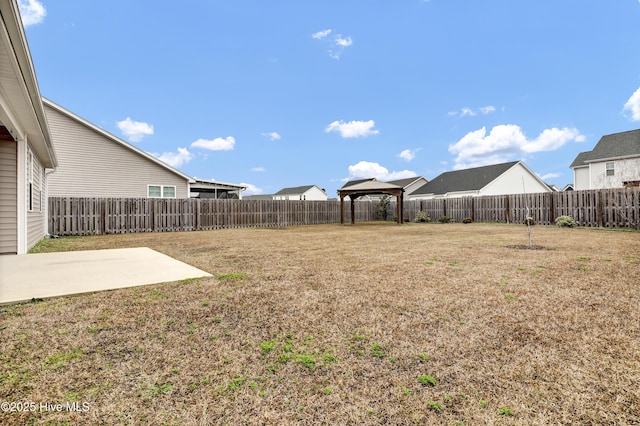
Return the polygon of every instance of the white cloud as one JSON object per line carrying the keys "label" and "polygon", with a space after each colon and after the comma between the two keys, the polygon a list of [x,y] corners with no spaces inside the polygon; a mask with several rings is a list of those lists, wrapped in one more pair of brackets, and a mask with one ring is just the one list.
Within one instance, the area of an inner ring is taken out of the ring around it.
{"label": "white cloud", "polygon": [[539,177],[543,180],[552,179],[554,179],[562,176],[562,174],[560,173],[554,172],[550,172]]}
{"label": "white cloud", "polygon": [[135,121],[128,117],[124,120],[120,121],[116,123],[121,132],[132,142],[140,142],[145,136],[154,134],[154,130],[153,125],[147,124],[149,123]]}
{"label": "white cloud", "polygon": [[281,135],[279,133],[275,132],[269,132],[265,133],[262,133],[262,136],[268,137],[271,141],[279,140],[281,139]]}
{"label": "white cloud", "polygon": [[178,147],[177,152],[165,152],[160,155],[152,154],[169,165],[177,168],[187,163],[194,157],[186,148],[182,148]]}
{"label": "white cloud", "polygon": [[352,41],[351,37],[344,37],[340,34],[336,36],[334,40],[336,45],[339,46],[343,47],[347,47],[352,45]]}
{"label": "white cloud", "polygon": [[328,36],[332,31],[332,29],[328,29],[320,31],[319,31],[313,34],[312,33],[312,38],[315,39],[322,39]]}
{"label": "white cloud", "polygon": [[266,169],[263,167],[255,167],[250,169],[253,172],[266,172]]}
{"label": "white cloud", "polygon": [[476,115],[475,111],[467,107],[463,108],[462,107],[460,115],[463,117],[467,115],[471,116],[475,116]]}
{"label": "white cloud", "polygon": [[401,158],[408,162],[414,159],[418,150],[419,149],[414,150],[406,149],[396,155],[398,156],[397,157]]}
{"label": "white cloud", "polygon": [[327,51],[330,57],[334,59],[339,60],[343,53],[345,49],[353,44],[353,39],[349,36],[344,36],[341,34],[336,34],[334,38],[329,39],[328,36],[334,31],[331,29],[326,29],[312,34],[311,37],[317,40],[322,40],[327,39],[323,42],[327,47]]}
{"label": "white cloud", "polygon": [[496,111],[496,107],[489,105],[475,109],[473,109],[468,107],[464,107],[459,110],[461,111],[452,111],[448,112],[448,116],[461,116],[459,117],[471,116],[471,117],[475,116],[479,113],[486,115],[490,114]]}
{"label": "white cloud", "polygon": [[339,132],[343,138],[348,138],[365,137],[379,134],[379,131],[372,128],[375,126],[374,120],[362,121],[355,121],[345,122],[341,120],[339,121],[335,121],[331,123],[326,127],[325,132]]}
{"label": "white cloud", "polygon": [[213,151],[228,151],[234,149],[235,142],[235,138],[231,136],[226,137],[228,138],[223,138],[219,137],[212,140],[203,139],[199,139],[191,144],[191,148],[201,148]]}
{"label": "white cloud", "polygon": [[379,180],[383,181],[400,179],[417,176],[415,172],[409,170],[395,171],[391,172],[386,168],[375,162],[360,161],[357,164],[348,166],[349,175],[348,180],[372,178],[373,177]]}
{"label": "white cloud", "polygon": [[492,113],[496,111],[496,108],[493,106],[488,105],[490,106],[480,107],[479,109],[482,114],[486,115]]}
{"label": "white cloud", "polygon": [[640,121],[640,88],[638,88],[628,100],[625,104],[623,111],[628,111],[631,113],[629,119],[633,121]]}
{"label": "white cloud", "polygon": [[457,154],[454,169],[458,169],[481,166],[509,161],[531,153],[557,150],[569,141],[581,142],[586,139],[576,128],[554,128],[543,130],[537,138],[530,140],[526,137],[518,125],[498,125],[491,129],[488,135],[485,127],[467,134],[455,144],[449,146],[449,152]]}
{"label": "white cloud", "polygon": [[243,195],[254,195],[263,194],[263,190],[260,188],[254,185],[247,183],[241,183],[240,185],[246,186],[247,188],[244,192],[243,190]]}
{"label": "white cloud", "polygon": [[46,9],[40,1],[36,0],[19,0],[19,7],[23,25],[26,27],[37,24],[41,23],[44,19],[47,13]]}

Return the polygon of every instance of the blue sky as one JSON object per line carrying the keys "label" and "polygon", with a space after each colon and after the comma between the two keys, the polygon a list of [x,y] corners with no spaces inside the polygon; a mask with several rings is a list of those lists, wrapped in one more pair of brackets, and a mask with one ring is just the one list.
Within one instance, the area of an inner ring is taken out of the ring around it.
{"label": "blue sky", "polygon": [[388,180],[420,175],[430,179],[445,171],[521,159],[544,180],[562,187],[574,179],[569,165],[579,152],[591,150],[602,135],[640,128],[640,2],[636,0],[529,0],[344,0],[340,1],[188,0],[181,2],[103,0],[20,0],[23,20],[42,95],[191,176],[249,185],[245,195],[276,192],[284,187],[316,184],[333,197],[345,180],[369,177]]}

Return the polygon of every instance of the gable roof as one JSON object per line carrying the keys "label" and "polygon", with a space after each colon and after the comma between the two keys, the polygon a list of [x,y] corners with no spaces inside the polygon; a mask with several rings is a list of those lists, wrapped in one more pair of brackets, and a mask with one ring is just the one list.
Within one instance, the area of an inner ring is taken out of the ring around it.
{"label": "gable roof", "polygon": [[42,101],[45,106],[57,111],[72,120],[90,129],[113,142],[131,151],[136,154],[146,158],[150,161],[187,180],[188,182],[193,183],[195,179],[170,166],[154,156],[134,146],[99,127],[64,108],[50,100],[42,97]]}
{"label": "gable roof", "polygon": [[469,191],[480,190],[515,165],[519,163],[518,161],[504,163],[454,171],[444,172],[421,187],[412,193],[412,195],[421,194],[443,194],[451,192]]}
{"label": "gable roof", "polygon": [[300,186],[296,187],[284,188],[274,194],[275,195],[295,195],[302,194],[306,192],[314,187],[316,187],[320,189],[317,185],[307,185],[305,186]]}
{"label": "gable roof", "polygon": [[572,163],[571,162],[570,168],[585,167],[589,164],[585,162],[590,159],[592,151],[586,151],[588,152],[583,152],[579,153]]}
{"label": "gable roof", "polygon": [[413,183],[421,178],[421,176],[415,176],[413,177],[395,180],[388,181],[386,182],[390,183],[403,187],[405,187]]}
{"label": "gable roof", "polygon": [[608,160],[618,158],[626,158],[640,156],[640,129],[637,129],[603,136],[596,145],[592,151],[581,152],[572,163],[570,167],[573,168],[584,166],[591,162]]}

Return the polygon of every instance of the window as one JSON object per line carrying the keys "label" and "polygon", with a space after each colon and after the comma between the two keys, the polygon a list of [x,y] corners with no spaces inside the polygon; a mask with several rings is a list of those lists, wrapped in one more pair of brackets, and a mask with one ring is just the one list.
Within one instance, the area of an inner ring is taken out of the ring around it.
{"label": "window", "polygon": [[153,185],[149,185],[148,188],[148,197],[153,198],[160,198],[162,197],[161,186]]}
{"label": "window", "polygon": [[162,191],[162,197],[165,198],[175,198],[176,196],[176,190],[175,186],[163,186]]}
{"label": "window", "polygon": [[606,162],[605,164],[606,172],[606,176],[614,176],[615,173],[614,168],[614,162]]}
{"label": "window", "polygon": [[176,187],[174,186],[149,185],[148,186],[148,198],[176,198]]}

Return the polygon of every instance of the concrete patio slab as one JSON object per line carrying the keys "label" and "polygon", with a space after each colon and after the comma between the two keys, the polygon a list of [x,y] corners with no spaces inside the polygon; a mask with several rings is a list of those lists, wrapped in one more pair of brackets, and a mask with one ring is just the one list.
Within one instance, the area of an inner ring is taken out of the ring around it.
{"label": "concrete patio slab", "polygon": [[0,304],[8,304],[34,299],[123,288],[211,276],[210,274],[149,248],[135,248],[63,252],[20,255],[0,255]]}

